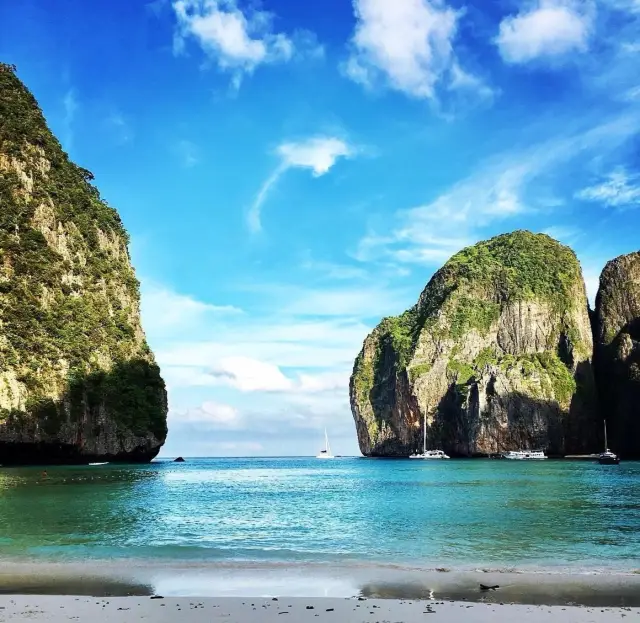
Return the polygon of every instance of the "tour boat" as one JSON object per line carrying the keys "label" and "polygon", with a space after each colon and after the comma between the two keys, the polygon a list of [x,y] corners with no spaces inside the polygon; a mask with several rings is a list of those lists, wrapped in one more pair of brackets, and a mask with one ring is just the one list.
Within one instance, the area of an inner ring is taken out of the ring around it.
{"label": "tour boat", "polygon": [[598,463],[606,465],[619,464],[621,459],[615,454],[608,449],[606,423],[606,419],[604,422],[605,448],[605,451],[599,455]]}
{"label": "tour boat", "polygon": [[423,448],[422,453],[415,453],[409,456],[410,459],[447,459],[451,458],[441,450],[426,450],[426,418],[425,416],[423,427]]}
{"label": "tour boat", "polygon": [[316,457],[318,459],[333,459],[334,457],[331,451],[330,447],[326,427],[325,429],[325,447],[319,453]]}
{"label": "tour boat", "polygon": [[509,451],[503,454],[504,459],[517,460],[543,460],[547,458],[543,451]]}

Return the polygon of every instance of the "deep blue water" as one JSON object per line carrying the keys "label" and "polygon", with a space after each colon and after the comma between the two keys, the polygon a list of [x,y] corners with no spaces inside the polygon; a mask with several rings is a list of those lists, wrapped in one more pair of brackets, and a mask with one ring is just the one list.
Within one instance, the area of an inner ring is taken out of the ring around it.
{"label": "deep blue water", "polygon": [[280,561],[393,563],[423,567],[588,567],[640,568],[640,462],[601,467],[597,463],[560,461],[526,462],[480,460],[422,461],[339,459],[330,462],[299,458],[247,459],[188,459],[186,463],[157,462],[144,466],[97,466],[49,468],[47,480],[42,480],[42,469],[0,469],[0,558],[70,559],[126,557],[207,561]]}

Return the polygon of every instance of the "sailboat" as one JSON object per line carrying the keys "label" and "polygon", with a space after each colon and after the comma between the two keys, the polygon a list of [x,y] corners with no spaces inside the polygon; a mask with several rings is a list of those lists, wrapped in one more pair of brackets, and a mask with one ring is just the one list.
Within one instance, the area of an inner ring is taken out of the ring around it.
{"label": "sailboat", "polygon": [[330,447],[326,427],[325,430],[325,443],[324,450],[323,448],[315,458],[322,459],[333,459],[334,457],[331,451]]}
{"label": "sailboat", "polygon": [[414,453],[409,456],[410,459],[447,459],[451,458],[441,450],[426,450],[426,414],[423,421],[423,446],[422,453]]}
{"label": "sailboat", "polygon": [[598,460],[600,464],[610,465],[613,464],[620,464],[620,458],[614,453],[609,450],[608,445],[607,439],[606,420],[604,420],[605,449],[605,451],[599,455],[599,459]]}

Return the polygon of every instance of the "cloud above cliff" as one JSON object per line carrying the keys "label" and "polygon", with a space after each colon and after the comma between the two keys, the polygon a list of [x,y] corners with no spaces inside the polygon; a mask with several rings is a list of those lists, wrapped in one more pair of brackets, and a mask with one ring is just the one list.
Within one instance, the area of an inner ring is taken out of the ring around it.
{"label": "cloud above cliff", "polygon": [[221,70],[230,72],[233,77],[233,85],[238,88],[244,74],[251,74],[259,65],[286,62],[290,60],[296,55],[318,56],[323,52],[313,34],[305,31],[297,31],[291,34],[275,31],[274,26],[274,15],[270,12],[251,7],[241,9],[236,0],[175,0],[172,5],[176,20],[176,29],[174,37],[174,50],[177,55],[184,52],[188,40],[194,40],[205,54],[214,61]]}
{"label": "cloud above cliff", "polygon": [[555,59],[577,53],[585,52],[588,48],[589,38],[592,32],[596,6],[591,1],[561,0],[540,0],[525,6],[517,15],[506,17],[500,24],[499,33],[495,41],[505,62],[514,64],[525,63],[539,59]]}
{"label": "cloud above cliff", "polygon": [[357,148],[336,137],[326,136],[315,136],[301,141],[293,142],[285,142],[278,146],[275,152],[281,162],[262,185],[256,197],[247,214],[247,224],[252,232],[258,232],[262,229],[261,216],[262,208],[270,192],[287,170],[294,168],[307,169],[312,172],[313,177],[320,177],[329,172],[339,159],[354,157],[358,152]]}
{"label": "cloud above cliff", "polygon": [[369,89],[379,86],[385,86],[414,98],[432,100],[438,99],[438,90],[447,91],[470,89],[485,97],[493,93],[478,77],[472,75],[463,69],[455,51],[455,41],[461,12],[438,0],[354,0],[353,4],[356,21],[355,28],[349,45],[351,54],[341,67],[347,77]]}
{"label": "cloud above cliff", "polygon": [[640,173],[631,173],[627,171],[625,167],[618,167],[597,183],[584,188],[576,194],[576,198],[587,201],[597,202],[609,207],[623,209],[640,207]]}
{"label": "cloud above cliff", "polygon": [[[443,193],[422,205],[397,211],[391,220],[392,225],[382,233],[371,229],[359,242],[353,256],[364,262],[387,260],[408,264],[439,265],[458,250],[479,240],[488,226],[497,224],[509,228],[514,219],[524,214],[533,215],[557,205],[559,200],[553,196],[554,173],[560,166],[569,167],[578,157],[603,157],[613,153],[640,130],[640,116],[633,114],[616,117],[587,129],[541,141],[521,150],[508,150],[491,158],[475,171]],[[583,199],[599,199],[620,204],[634,200],[636,190],[629,179],[619,172],[602,184],[581,191],[578,196]]]}

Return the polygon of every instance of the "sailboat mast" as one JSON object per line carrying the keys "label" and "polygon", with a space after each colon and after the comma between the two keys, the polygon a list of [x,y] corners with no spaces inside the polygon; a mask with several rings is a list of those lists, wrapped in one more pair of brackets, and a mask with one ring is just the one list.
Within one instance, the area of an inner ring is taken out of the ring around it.
{"label": "sailboat mast", "polygon": [[608,449],[607,433],[606,424],[606,418],[604,421],[604,427],[605,445],[605,451],[609,450]]}
{"label": "sailboat mast", "polygon": [[426,413],[423,419],[423,454],[426,454]]}
{"label": "sailboat mast", "polygon": [[329,444],[327,430],[325,426],[325,450],[327,454],[330,454],[330,449]]}

